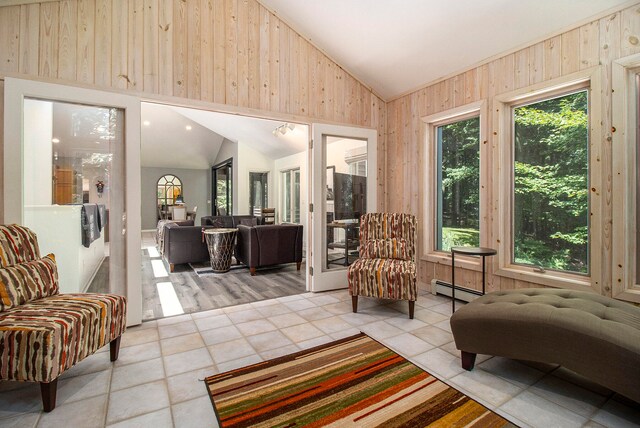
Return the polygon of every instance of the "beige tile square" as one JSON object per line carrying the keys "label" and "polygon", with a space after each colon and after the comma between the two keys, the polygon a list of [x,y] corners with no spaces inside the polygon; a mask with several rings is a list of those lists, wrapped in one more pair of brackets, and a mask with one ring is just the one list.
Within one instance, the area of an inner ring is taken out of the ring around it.
{"label": "beige tile square", "polygon": [[371,337],[375,339],[380,340],[389,337],[401,335],[404,331],[396,327],[391,325],[384,321],[378,321],[376,322],[360,326],[361,330]]}
{"label": "beige tile square", "polygon": [[404,333],[397,336],[387,338],[382,341],[384,345],[385,345],[402,355],[406,357],[423,353],[433,348],[433,345],[409,333]]}
{"label": "beige tile square", "polygon": [[90,355],[83,360],[79,362],[61,375],[59,379],[65,379],[71,377],[108,370],[112,368],[113,364],[110,360],[110,354],[99,353]]}
{"label": "beige tile square", "polygon": [[139,416],[108,426],[110,428],[146,428],[150,427],[157,428],[174,428],[171,412],[169,407],[163,409]]}
{"label": "beige tile square", "polygon": [[545,374],[542,372],[514,360],[496,356],[476,366],[477,367],[487,372],[500,377],[520,387],[526,387],[533,384],[542,378]]}
{"label": "beige tile square", "polygon": [[141,344],[160,340],[159,339],[159,334],[157,328],[139,329],[129,328],[123,335],[121,339],[121,349],[129,346],[133,346]]}
{"label": "beige tile square", "polygon": [[320,293],[315,293],[311,296],[307,298],[310,301],[316,305],[321,306],[330,304],[339,303],[341,300],[325,292]]}
{"label": "beige tile square", "polygon": [[552,402],[560,405],[578,414],[586,417],[590,417],[607,401],[607,397],[598,394],[553,376],[547,375],[527,390],[542,397]]}
{"label": "beige tile square", "polygon": [[293,354],[300,351],[300,347],[299,349],[298,346],[291,344],[293,345],[289,345],[261,352],[259,354],[265,361],[273,359],[287,355]]}
{"label": "beige tile square", "polygon": [[111,382],[111,390],[112,392],[157,380],[163,379],[165,376],[162,358],[157,358],[151,360],[139,362],[116,368],[113,371]]}
{"label": "beige tile square", "polygon": [[175,426],[182,428],[199,428],[204,427],[215,428],[219,427],[212,404],[208,396],[205,396],[171,406]]}
{"label": "beige tile square", "polygon": [[325,333],[328,334],[336,333],[341,331],[353,329],[353,326],[338,316],[332,317],[314,321],[311,323],[314,325]]}
{"label": "beige tile square", "polygon": [[271,316],[269,319],[276,327],[281,328],[288,327],[294,325],[305,323],[308,322],[303,318],[295,313],[289,312],[291,313],[280,314],[282,315]]}
{"label": "beige tile square", "polygon": [[283,304],[293,311],[297,311],[312,308],[317,306],[311,301],[307,299],[298,299],[300,300],[295,300],[283,302]]}
{"label": "beige tile square", "polygon": [[37,427],[42,428],[50,427],[54,428],[65,427],[82,427],[84,428],[103,427],[105,422],[105,414],[107,403],[107,394],[57,406],[52,412],[48,413],[42,412]]}
{"label": "beige tile square", "polygon": [[495,375],[483,371],[478,368],[468,372],[466,371],[449,379],[452,385],[472,396],[483,404],[490,406],[497,407],[509,400],[522,391],[522,388],[515,385]]}
{"label": "beige tile square", "polygon": [[535,427],[580,427],[588,421],[587,418],[583,417],[537,395],[527,391],[525,391],[505,403],[499,409],[515,416],[520,420]]}
{"label": "beige tile square", "polygon": [[323,309],[335,315],[340,315],[350,313],[352,313],[352,307],[351,302],[344,302],[332,304],[322,306]]}
{"label": "beige tile square", "polygon": [[36,413],[30,413],[22,414],[12,417],[0,419],[0,423],[3,428],[34,428],[40,417],[40,412]]}
{"label": "beige tile square", "polygon": [[220,309],[214,309],[205,311],[197,312],[191,314],[192,319],[195,321],[202,318],[207,318],[215,316],[224,314],[225,313],[223,309],[219,308]]}
{"label": "beige tile square", "polygon": [[213,365],[213,361],[206,347],[193,350],[162,357],[163,358],[166,376],[172,376],[178,374]]}
{"label": "beige tile square", "polygon": [[321,335],[323,336],[316,337],[308,340],[296,342],[296,344],[299,348],[304,350],[308,349],[331,342],[335,340],[331,336],[325,335]]}
{"label": "beige tile square", "polygon": [[138,345],[136,345],[120,349],[118,359],[113,364],[114,368],[133,363],[157,358],[161,356],[161,349],[158,341],[154,341]]}
{"label": "beige tile square", "polygon": [[339,317],[353,326],[359,326],[375,322],[380,321],[380,318],[370,315],[362,313],[348,313],[341,315]]}
{"label": "beige tile square", "polygon": [[245,338],[241,338],[227,342],[226,342],[211,346],[208,348],[216,364],[222,363],[236,359],[249,356],[256,354],[254,349]]}
{"label": "beige tile square", "polygon": [[167,317],[159,319],[157,321],[158,326],[164,326],[190,321],[192,321],[192,318],[190,314],[185,314],[183,315],[182,315]]}
{"label": "beige tile square", "polygon": [[449,319],[449,316],[436,312],[432,311],[428,309],[420,309],[416,308],[414,315],[414,319],[420,320],[428,324],[434,324]]}
{"label": "beige tile square", "polygon": [[442,380],[445,380],[466,371],[461,366],[461,362],[460,358],[456,357],[449,353],[438,348],[435,348],[422,354],[419,354],[410,358],[411,361],[435,376]]}
{"label": "beige tile square", "polygon": [[193,399],[207,394],[206,386],[203,380],[207,377],[218,373],[218,370],[214,366],[210,366],[204,368],[169,377],[167,379],[168,388],[171,404],[175,404],[181,402]]}
{"label": "beige tile square", "polygon": [[453,341],[453,337],[451,333],[434,326],[426,326],[413,331],[412,330],[412,334],[430,343],[435,346],[440,346]]}
{"label": "beige tile square", "polygon": [[404,316],[405,315],[393,318],[389,318],[384,321],[404,331],[408,332],[412,332],[425,327],[428,325],[426,323],[418,319],[410,319]]}
{"label": "beige tile square", "polygon": [[108,394],[112,375],[112,371],[110,369],[102,371],[58,380],[57,399],[57,406],[101,395]]}
{"label": "beige tile square", "polygon": [[214,316],[209,317],[199,318],[195,320],[198,330],[203,331],[233,324],[231,320],[226,314],[222,313]]}
{"label": "beige tile square", "polygon": [[292,345],[293,343],[279,331],[273,331],[251,336],[247,336],[247,340],[255,350],[256,352],[260,353],[277,348],[284,347],[288,345]]}
{"label": "beige tile square", "polygon": [[249,307],[248,309],[240,311],[229,313],[227,315],[231,320],[234,324],[238,324],[252,321],[264,319],[263,315],[255,308]]}
{"label": "beige tile square", "polygon": [[198,330],[194,321],[189,320],[189,321],[166,325],[162,325],[158,327],[160,339],[163,339],[192,333],[196,333]]}
{"label": "beige tile square", "polygon": [[256,308],[261,315],[267,318],[270,318],[279,315],[290,313],[291,309],[279,302],[275,301],[273,304],[266,306],[261,306]]}
{"label": "beige tile square", "polygon": [[355,327],[350,328],[345,330],[342,330],[332,333],[329,334],[332,339],[334,340],[338,340],[344,338],[353,336],[361,333],[360,329]]}
{"label": "beige tile square", "polygon": [[295,343],[301,342],[318,337],[325,335],[323,332],[311,324],[300,324],[298,325],[292,326],[281,329],[282,332],[291,340]]}
{"label": "beige tile square", "polygon": [[30,382],[28,383],[19,382],[12,383],[14,388],[2,391],[0,394],[0,418],[12,417],[22,413],[33,412],[38,412],[42,409],[41,394],[39,384]]}
{"label": "beige tile square", "polygon": [[190,334],[172,337],[167,339],[162,339],[161,342],[162,354],[166,356],[199,348],[206,346],[199,332]]}
{"label": "beige tile square", "polygon": [[161,409],[169,406],[169,399],[165,380],[159,380],[157,381],[113,392],[109,396],[109,403],[107,415],[107,423],[109,424]]}
{"label": "beige tile square", "polygon": [[296,312],[297,314],[303,318],[308,321],[312,321],[331,317],[335,315],[320,307],[315,307],[307,309]]}
{"label": "beige tile square", "polygon": [[242,337],[242,334],[235,326],[231,325],[208,330],[201,332],[201,335],[204,341],[207,346],[225,342],[233,340]]}
{"label": "beige tile square", "polygon": [[265,319],[256,320],[237,324],[236,326],[244,336],[248,336],[276,330],[277,328],[269,321]]}
{"label": "beige tile square", "polygon": [[626,428],[637,428],[640,424],[640,407],[633,408],[611,398],[605,405],[592,416],[592,420],[607,427]]}

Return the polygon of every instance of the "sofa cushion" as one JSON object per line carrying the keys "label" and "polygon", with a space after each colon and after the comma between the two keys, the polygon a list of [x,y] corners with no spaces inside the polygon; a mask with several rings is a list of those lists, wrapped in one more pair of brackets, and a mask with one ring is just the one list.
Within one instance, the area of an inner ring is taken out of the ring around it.
{"label": "sofa cushion", "polygon": [[0,379],[27,381],[49,382],[74,365],[118,337],[126,330],[126,299],[120,295],[84,293],[86,294],[61,294],[30,302],[0,314],[0,353],[3,357],[0,367]]}
{"label": "sofa cushion", "polygon": [[414,262],[407,260],[370,258],[360,258],[350,265],[347,272],[350,295],[354,296],[358,295],[363,296],[400,300],[408,300],[415,301],[417,298],[416,267]]}
{"label": "sofa cushion", "polygon": [[0,267],[10,266],[16,264],[31,261],[40,258],[40,254],[36,236],[34,232],[25,227],[14,224],[10,225],[0,225]]}
{"label": "sofa cushion", "polygon": [[57,269],[54,255],[50,254],[42,258],[28,262],[20,263],[8,267],[0,268],[0,313],[16,306],[22,305],[27,302],[58,294],[59,290]]}
{"label": "sofa cushion", "polygon": [[398,259],[401,260],[411,260],[408,249],[408,245],[406,239],[400,238],[392,238],[388,239],[373,239],[369,240],[364,243],[363,253],[362,257],[369,258]]}
{"label": "sofa cushion", "polygon": [[258,225],[258,219],[255,217],[251,218],[240,218],[239,220],[239,224],[241,225],[250,226],[254,226]]}

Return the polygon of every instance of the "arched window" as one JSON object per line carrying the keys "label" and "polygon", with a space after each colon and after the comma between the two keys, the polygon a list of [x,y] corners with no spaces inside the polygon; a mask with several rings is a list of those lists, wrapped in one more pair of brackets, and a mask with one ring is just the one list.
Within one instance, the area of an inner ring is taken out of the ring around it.
{"label": "arched window", "polygon": [[163,206],[174,205],[179,196],[182,198],[182,184],[180,179],[176,175],[167,174],[160,178],[157,183],[157,203],[159,207]]}

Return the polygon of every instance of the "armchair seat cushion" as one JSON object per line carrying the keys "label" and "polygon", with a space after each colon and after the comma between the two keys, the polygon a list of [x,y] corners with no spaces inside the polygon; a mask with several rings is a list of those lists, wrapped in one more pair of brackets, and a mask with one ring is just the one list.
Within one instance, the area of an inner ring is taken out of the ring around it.
{"label": "armchair seat cushion", "polygon": [[413,301],[417,300],[416,269],[415,262],[408,260],[374,258],[376,259],[360,258],[349,266],[348,273],[349,293],[353,296],[358,296],[374,297],[386,299],[405,300]]}
{"label": "armchair seat cushion", "polygon": [[4,312],[0,313],[0,355],[2,362],[0,369],[0,379],[7,380],[49,382],[57,378],[64,371],[118,337],[126,330],[126,300],[122,296],[110,294],[63,294],[32,301]]}

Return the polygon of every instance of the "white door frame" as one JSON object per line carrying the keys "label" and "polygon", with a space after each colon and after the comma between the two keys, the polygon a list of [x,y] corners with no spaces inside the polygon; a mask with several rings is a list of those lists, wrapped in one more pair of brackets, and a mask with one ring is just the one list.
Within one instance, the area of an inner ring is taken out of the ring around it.
{"label": "white door frame", "polygon": [[326,238],[326,229],[324,225],[326,217],[326,160],[325,137],[330,136],[363,140],[367,140],[367,212],[376,212],[377,205],[377,130],[373,129],[313,123],[312,128],[313,142],[311,168],[312,179],[311,190],[313,205],[313,210],[311,214],[312,246],[312,256],[307,258],[313,273],[311,277],[311,291],[315,292],[347,288],[347,269],[337,269],[325,270]]}
{"label": "white door frame", "polygon": [[[5,185],[3,206],[5,223],[23,223],[23,124],[24,120],[23,111],[24,98],[36,98],[64,102],[119,108],[125,111],[125,142],[126,206],[125,231],[141,231],[140,128],[140,98],[108,92],[64,85],[12,78],[5,78],[4,111],[4,181]],[[141,237],[139,233],[127,233],[126,238],[127,323],[129,325],[141,324],[142,319],[141,265]]]}

